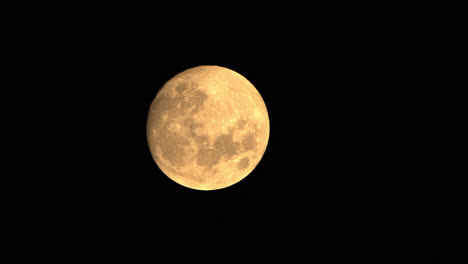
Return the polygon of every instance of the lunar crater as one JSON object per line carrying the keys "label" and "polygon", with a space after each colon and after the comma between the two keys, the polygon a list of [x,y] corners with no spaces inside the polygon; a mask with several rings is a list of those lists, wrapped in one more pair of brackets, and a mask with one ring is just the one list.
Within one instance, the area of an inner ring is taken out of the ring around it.
{"label": "lunar crater", "polygon": [[220,153],[217,150],[209,148],[203,148],[198,151],[197,158],[197,163],[199,166],[203,166],[210,167],[216,164],[217,164],[221,157]]}
{"label": "lunar crater", "polygon": [[233,135],[231,134],[223,134],[219,136],[218,136],[214,144],[215,148],[223,155],[225,155],[229,158],[234,155],[238,153],[240,145],[240,143],[238,142],[234,142],[233,139]]}
{"label": "lunar crater", "polygon": [[240,170],[247,168],[249,164],[249,158],[247,157],[242,158],[240,161],[237,162],[237,168]]}

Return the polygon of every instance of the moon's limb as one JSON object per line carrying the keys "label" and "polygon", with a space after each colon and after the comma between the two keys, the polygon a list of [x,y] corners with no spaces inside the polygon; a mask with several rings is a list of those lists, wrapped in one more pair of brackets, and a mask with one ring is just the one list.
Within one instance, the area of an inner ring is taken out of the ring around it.
{"label": "moon's limb", "polygon": [[226,187],[238,182],[248,175],[257,165],[265,152],[269,136],[269,120],[266,107],[259,93],[249,81],[239,74],[226,68],[217,66],[199,66],[179,73],[166,83],[158,93],[150,108],[147,124],[147,133],[149,146],[154,159],[159,167],[169,178],[182,185],[190,188],[202,190],[212,190]]}

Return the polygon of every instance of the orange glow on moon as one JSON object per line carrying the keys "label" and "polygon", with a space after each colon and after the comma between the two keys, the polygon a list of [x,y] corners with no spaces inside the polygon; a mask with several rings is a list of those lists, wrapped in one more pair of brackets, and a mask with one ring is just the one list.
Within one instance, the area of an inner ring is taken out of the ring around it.
{"label": "orange glow on moon", "polygon": [[150,107],[147,123],[147,138],[151,153],[158,167],[172,180],[186,187],[199,190],[215,190],[230,186],[240,181],[253,171],[261,159],[266,149],[269,137],[269,119],[265,104],[261,96],[253,85],[239,73],[220,66],[199,66],[182,71],[164,84],[157,94]]}

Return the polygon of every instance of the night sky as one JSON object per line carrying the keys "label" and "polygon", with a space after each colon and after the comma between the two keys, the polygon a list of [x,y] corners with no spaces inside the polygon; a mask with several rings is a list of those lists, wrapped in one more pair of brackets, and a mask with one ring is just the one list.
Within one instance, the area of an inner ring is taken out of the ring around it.
{"label": "night sky", "polygon": [[[228,17],[220,14],[189,17],[185,20],[160,18],[164,10],[156,9],[113,7],[83,8],[86,11],[36,12],[30,7],[33,18],[12,20],[22,31],[16,31],[17,62],[28,72],[18,78],[22,120],[18,132],[23,140],[15,155],[23,161],[6,178],[5,190],[6,244],[2,257],[21,259],[204,259],[208,258],[239,259],[327,259],[434,258],[430,242],[433,237],[425,217],[428,210],[424,177],[418,170],[419,158],[416,151],[423,147],[418,133],[421,111],[414,103],[421,95],[409,77],[414,71],[413,64],[418,58],[414,54],[411,29],[394,22],[382,11],[371,14],[356,6],[354,14],[346,7],[324,7],[320,11],[315,9],[291,8],[280,14],[266,8],[257,19],[254,11]],[[239,183],[219,191],[196,191],[174,183],[160,171],[150,154],[146,139],[146,120],[149,107],[159,88],[177,73],[197,65],[217,65],[229,68],[243,75],[255,86],[264,99],[270,118],[270,139],[264,156],[254,171]]]}

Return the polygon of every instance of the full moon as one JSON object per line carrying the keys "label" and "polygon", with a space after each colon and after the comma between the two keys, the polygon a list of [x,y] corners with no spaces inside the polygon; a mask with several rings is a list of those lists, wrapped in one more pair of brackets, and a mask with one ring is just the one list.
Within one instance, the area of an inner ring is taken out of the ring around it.
{"label": "full moon", "polygon": [[152,156],[158,166],[164,174],[177,183],[186,187],[198,190],[212,190],[221,189],[232,185],[242,180],[253,171],[260,161],[266,149],[269,137],[269,118],[265,103],[256,88],[245,77],[230,69],[218,66],[198,66],[181,72],[168,81],[164,85],[158,92],[150,107],[147,122],[147,139]]}

